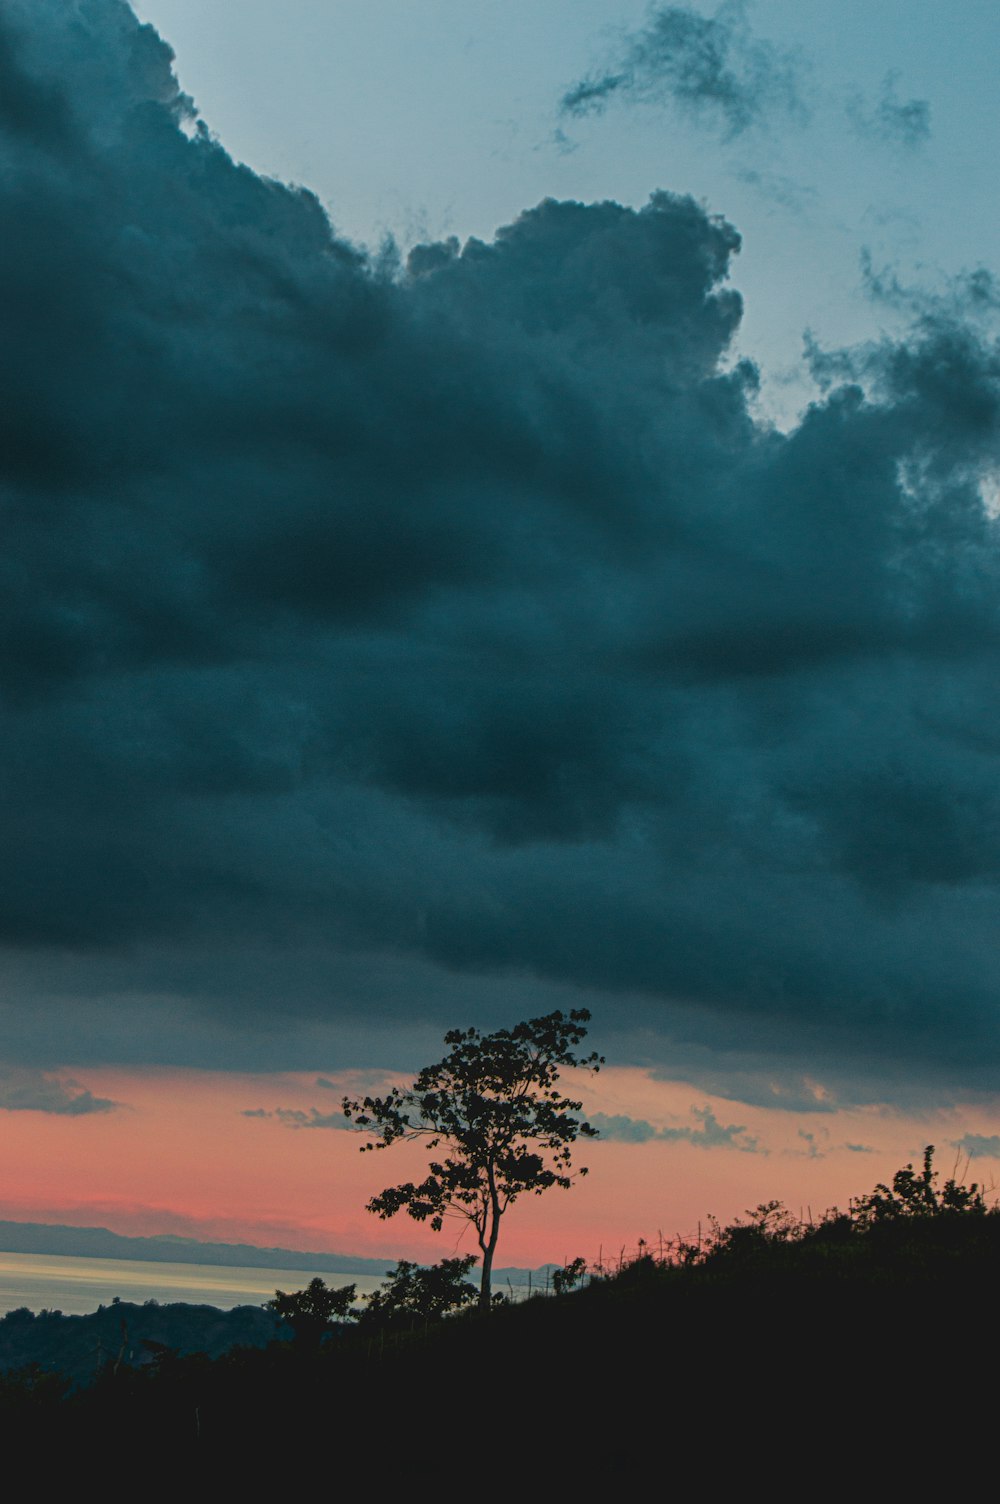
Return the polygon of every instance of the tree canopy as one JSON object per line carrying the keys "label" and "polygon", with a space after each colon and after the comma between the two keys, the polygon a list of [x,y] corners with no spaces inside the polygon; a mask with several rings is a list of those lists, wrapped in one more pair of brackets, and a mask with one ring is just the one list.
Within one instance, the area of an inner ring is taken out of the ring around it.
{"label": "tree canopy", "polygon": [[337,1322],[349,1319],[356,1296],[356,1284],[351,1284],[337,1288],[329,1288],[321,1277],[315,1277],[304,1290],[288,1293],[278,1289],[273,1298],[265,1303],[265,1307],[286,1321],[292,1329],[296,1340],[305,1345],[318,1346],[324,1336]]}
{"label": "tree canopy", "polygon": [[432,1266],[422,1267],[411,1261],[399,1260],[395,1270],[390,1272],[380,1288],[364,1297],[365,1304],[358,1318],[361,1329],[391,1327],[416,1322],[433,1323],[471,1304],[476,1298],[475,1288],[468,1278],[477,1258],[471,1254],[461,1257],[447,1258]]}
{"label": "tree canopy", "polygon": [[[557,1088],[560,1070],[566,1067],[597,1071],[604,1059],[595,1053],[580,1058],[574,1051],[585,1036],[590,1012],[582,1008],[566,1014],[558,1011],[486,1035],[473,1028],[447,1032],[444,1043],[451,1048],[442,1060],[423,1068],[409,1088],[394,1087],[387,1096],[343,1100],[344,1114],[373,1137],[362,1149],[384,1149],[401,1140],[425,1140],[428,1151],[442,1151],[430,1160],[424,1180],[391,1186],[369,1200],[368,1210],[386,1219],[402,1211],[440,1231],[446,1217],[463,1218],[474,1226],[483,1260],[479,1308],[489,1309],[493,1260],[503,1215],[523,1193],[540,1194],[553,1187],[569,1188],[573,1180],[572,1149],[578,1137],[597,1137],[597,1130],[577,1116],[583,1103],[563,1096]],[[574,1172],[585,1176],[586,1166]]]}

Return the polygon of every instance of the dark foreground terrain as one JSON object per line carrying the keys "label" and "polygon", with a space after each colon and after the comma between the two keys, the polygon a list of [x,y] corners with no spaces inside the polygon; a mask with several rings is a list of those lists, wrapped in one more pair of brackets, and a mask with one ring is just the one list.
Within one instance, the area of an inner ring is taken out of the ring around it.
{"label": "dark foreground terrain", "polygon": [[75,1472],[95,1465],[122,1476],[247,1489],[251,1497],[316,1481],[337,1492],[363,1479],[366,1492],[399,1487],[460,1498],[567,1488],[567,1497],[601,1497],[652,1472],[664,1497],[680,1486],[710,1498],[735,1486],[753,1496],[842,1493],[864,1498],[915,1483],[960,1485],[973,1456],[990,1462],[996,1414],[994,1333],[1000,1251],[1000,1214],[975,1208],[833,1220],[795,1231],[772,1206],[699,1250],[677,1248],[669,1265],[644,1258],[575,1292],[429,1323],[399,1315],[382,1328],[332,1327],[322,1341],[286,1337],[262,1347],[238,1347],[218,1358],[147,1346],[140,1362],[107,1362],[94,1383],[74,1391],[38,1368],[7,1374],[0,1396],[7,1457],[44,1457]]}
{"label": "dark foreground terrain", "polygon": [[25,1308],[9,1312],[0,1321],[0,1395],[9,1394],[37,1368],[36,1380],[45,1374],[59,1378],[66,1393],[91,1384],[106,1371],[153,1366],[161,1349],[171,1349],[179,1355],[199,1353],[216,1359],[236,1348],[262,1348],[282,1336],[282,1322],[260,1306],[241,1306],[225,1311],[206,1305],[150,1301],[140,1304],[117,1300],[87,1315],[65,1315],[58,1310],[34,1313]]}

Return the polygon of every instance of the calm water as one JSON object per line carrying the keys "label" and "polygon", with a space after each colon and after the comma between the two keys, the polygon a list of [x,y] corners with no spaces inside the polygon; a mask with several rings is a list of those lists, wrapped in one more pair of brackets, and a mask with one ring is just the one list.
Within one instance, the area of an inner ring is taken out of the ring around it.
{"label": "calm water", "polygon": [[[238,1305],[257,1305],[272,1297],[278,1288],[288,1291],[301,1290],[314,1275],[308,1271],[138,1261],[0,1252],[0,1315],[18,1307],[57,1309],[70,1316],[92,1312],[101,1304],[109,1304],[114,1297],[139,1303],[149,1300],[209,1304],[225,1310]],[[360,1295],[374,1290],[382,1281],[380,1276],[369,1274],[320,1274],[327,1284],[335,1287],[354,1282]]]}

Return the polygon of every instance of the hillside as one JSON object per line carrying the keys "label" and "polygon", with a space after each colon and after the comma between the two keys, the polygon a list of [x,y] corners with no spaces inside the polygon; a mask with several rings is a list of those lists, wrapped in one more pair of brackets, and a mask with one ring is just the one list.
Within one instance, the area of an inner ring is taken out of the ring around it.
{"label": "hillside", "polygon": [[980,1203],[959,1208],[865,1214],[834,1217],[810,1229],[797,1226],[773,1203],[694,1250],[678,1247],[667,1264],[645,1257],[572,1293],[430,1324],[414,1320],[367,1331],[337,1327],[322,1347],[288,1341],[211,1358],[157,1352],[146,1366],[110,1368],[87,1390],[65,1399],[36,1375],[9,1378],[2,1406],[22,1437],[60,1437],[76,1456],[111,1445],[239,1481],[277,1481],[290,1465],[355,1467],[367,1460],[385,1483],[423,1477],[460,1483],[491,1472],[606,1488],[656,1464],[666,1481],[708,1485],[755,1479],[770,1490],[790,1467],[808,1464],[814,1479],[834,1469],[851,1489],[863,1455],[871,1477],[943,1468],[958,1436],[982,1436],[993,1401],[981,1371],[1000,1266],[1000,1216]]}

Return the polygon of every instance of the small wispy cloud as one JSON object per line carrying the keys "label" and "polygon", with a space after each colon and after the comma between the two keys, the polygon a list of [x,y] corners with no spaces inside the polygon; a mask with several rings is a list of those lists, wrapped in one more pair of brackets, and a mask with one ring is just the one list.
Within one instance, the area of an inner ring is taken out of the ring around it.
{"label": "small wispy cloud", "polygon": [[821,1126],[813,1129],[798,1128],[796,1135],[802,1146],[798,1148],[790,1148],[784,1152],[793,1156],[805,1157],[814,1160],[824,1159],[833,1154],[844,1151],[856,1154],[870,1154],[876,1152],[871,1146],[858,1142],[843,1142],[833,1141],[827,1128]]}
{"label": "small wispy cloud", "polygon": [[280,1107],[272,1110],[260,1108],[243,1110],[241,1116],[257,1119],[270,1119],[292,1129],[322,1129],[347,1130],[352,1126],[340,1110],[324,1114],[314,1107],[307,1110]]}
{"label": "small wispy cloud", "polygon": [[986,267],[980,266],[941,278],[933,285],[904,281],[898,267],[888,264],[877,266],[869,248],[863,246],[858,256],[863,292],[873,302],[901,312],[915,321],[990,322],[1000,310],[1000,286],[994,273]]}
{"label": "small wispy cloud", "polygon": [[1000,1159],[1000,1135],[981,1135],[968,1133],[954,1143],[954,1147],[971,1159],[980,1158],[993,1158]]}
{"label": "small wispy cloud", "polygon": [[78,1117],[114,1111],[123,1105],[114,1100],[98,1097],[78,1082],[33,1069],[19,1067],[0,1069],[0,1111],[35,1111],[52,1115]]}
{"label": "small wispy cloud", "polygon": [[562,96],[561,113],[573,116],[601,113],[612,100],[671,105],[685,116],[721,131],[723,139],[733,139],[777,113],[804,118],[809,114],[801,93],[800,81],[804,65],[800,54],[753,36],[741,0],[728,0],[710,17],[684,6],[654,6],[644,28],[626,35],[618,59],[577,82]]}
{"label": "small wispy cloud", "polygon": [[697,1126],[657,1127],[646,1120],[633,1118],[623,1114],[607,1115],[599,1112],[589,1115],[589,1122],[606,1140],[630,1143],[645,1143],[651,1141],[687,1142],[702,1148],[735,1148],[742,1152],[767,1153],[759,1147],[757,1138],[747,1134],[744,1125],[724,1125],[718,1120],[709,1106],[691,1108],[692,1114],[698,1121]]}
{"label": "small wispy cloud", "polygon": [[918,98],[900,99],[897,92],[898,72],[891,71],[884,76],[877,98],[873,102],[860,95],[853,96],[847,103],[847,113],[856,134],[864,139],[874,140],[912,152],[922,148],[931,137],[931,109],[928,100]]}
{"label": "small wispy cloud", "polygon": [[785,175],[748,166],[736,168],[734,175],[736,180],[756,190],[762,198],[795,214],[804,214],[815,204],[819,196],[816,189],[807,184],[799,182]]}
{"label": "small wispy cloud", "polygon": [[623,1114],[608,1115],[601,1113],[589,1114],[588,1120],[591,1126],[598,1130],[602,1138],[613,1141],[633,1143],[644,1143],[659,1137],[659,1130],[646,1120],[633,1118]]}
{"label": "small wispy cloud", "polygon": [[[327,1112],[313,1106],[306,1109],[283,1107],[268,1109],[261,1107],[242,1110],[241,1115],[248,1118],[274,1121],[285,1127],[296,1129],[348,1130],[353,1126],[340,1109],[339,1101],[344,1091],[345,1084],[321,1075],[316,1077],[313,1083],[315,1088],[337,1094],[338,1106],[333,1111]],[[385,1073],[376,1071],[356,1071],[349,1074],[353,1085],[362,1091],[377,1090],[385,1084]]]}

